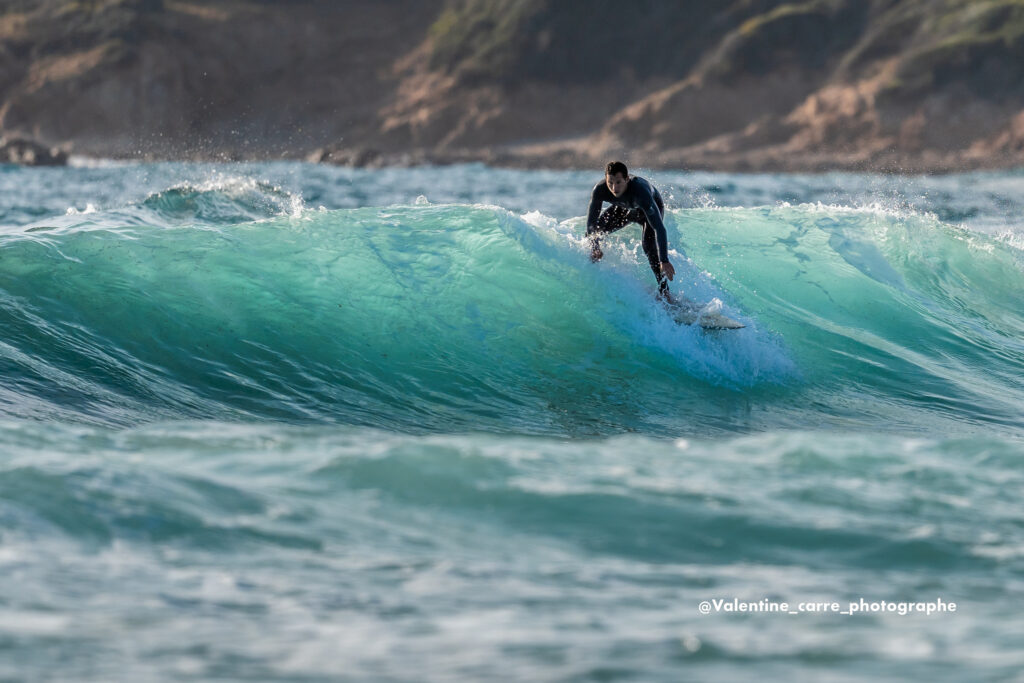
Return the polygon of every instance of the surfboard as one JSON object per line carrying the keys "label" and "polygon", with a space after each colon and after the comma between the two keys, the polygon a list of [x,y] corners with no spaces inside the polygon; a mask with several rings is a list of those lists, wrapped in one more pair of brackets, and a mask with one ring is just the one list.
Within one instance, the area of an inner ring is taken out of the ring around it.
{"label": "surfboard", "polygon": [[715,330],[743,329],[745,325],[720,313],[721,303],[716,300],[703,304],[684,299],[681,299],[672,304],[666,304],[670,314],[675,322],[684,325],[691,325],[696,324],[704,329]]}

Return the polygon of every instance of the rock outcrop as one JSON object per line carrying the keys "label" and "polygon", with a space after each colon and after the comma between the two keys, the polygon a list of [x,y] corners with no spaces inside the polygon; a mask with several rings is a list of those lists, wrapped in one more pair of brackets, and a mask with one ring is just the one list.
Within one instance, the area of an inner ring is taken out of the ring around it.
{"label": "rock outcrop", "polygon": [[23,138],[0,138],[0,163],[16,164],[30,166],[61,166],[67,164],[68,157],[67,153],[57,147],[48,147],[34,140]]}

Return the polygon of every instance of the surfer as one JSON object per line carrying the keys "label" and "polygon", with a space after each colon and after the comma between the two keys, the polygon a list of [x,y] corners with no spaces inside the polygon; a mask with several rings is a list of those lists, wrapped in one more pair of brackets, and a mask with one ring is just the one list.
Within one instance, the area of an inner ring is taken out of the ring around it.
{"label": "surfer", "polygon": [[[612,161],[606,165],[604,180],[595,185],[588,210],[586,235],[592,242],[591,260],[596,263],[604,256],[600,246],[600,237],[620,229],[630,222],[637,223],[642,226],[642,246],[658,284],[658,298],[670,303],[674,303],[669,291],[668,281],[674,279],[674,268],[668,258],[667,236],[663,221],[664,203],[658,191],[646,180],[638,176],[630,177],[626,165],[620,161]],[[604,201],[612,205],[601,212]]]}

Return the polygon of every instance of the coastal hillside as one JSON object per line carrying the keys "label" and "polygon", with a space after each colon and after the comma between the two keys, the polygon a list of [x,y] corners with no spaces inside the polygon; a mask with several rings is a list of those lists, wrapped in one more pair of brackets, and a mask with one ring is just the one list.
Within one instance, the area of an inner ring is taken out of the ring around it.
{"label": "coastal hillside", "polygon": [[506,165],[590,166],[614,155],[644,166],[754,170],[882,169],[912,171],[1014,166],[1024,164],[1024,0],[692,0],[681,4],[642,0],[626,4],[601,0],[221,1],[200,3],[166,0],[13,0],[0,9],[0,128],[5,136],[28,136],[77,154],[156,158],[307,158],[351,165],[479,160]]}
{"label": "coastal hillside", "polygon": [[368,0],[282,1],[217,0],[198,2],[162,0],[7,0],[0,4],[0,128],[6,136],[28,135],[48,144],[63,145],[78,154],[123,157],[236,159],[294,157],[329,142],[372,139],[378,129],[378,111],[389,102],[398,84],[391,68],[396,58],[418,43],[443,6],[440,0],[405,2]]}

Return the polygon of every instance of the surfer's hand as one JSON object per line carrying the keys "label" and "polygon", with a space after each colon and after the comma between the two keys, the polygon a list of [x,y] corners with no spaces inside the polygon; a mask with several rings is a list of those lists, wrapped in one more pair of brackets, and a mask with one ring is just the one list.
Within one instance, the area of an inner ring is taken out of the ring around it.
{"label": "surfer's hand", "polygon": [[603,253],[599,246],[593,246],[590,257],[592,262],[596,263],[598,261],[603,257]]}
{"label": "surfer's hand", "polygon": [[670,262],[665,261],[660,264],[662,274],[668,278],[669,280],[673,280],[675,272],[674,268]]}

